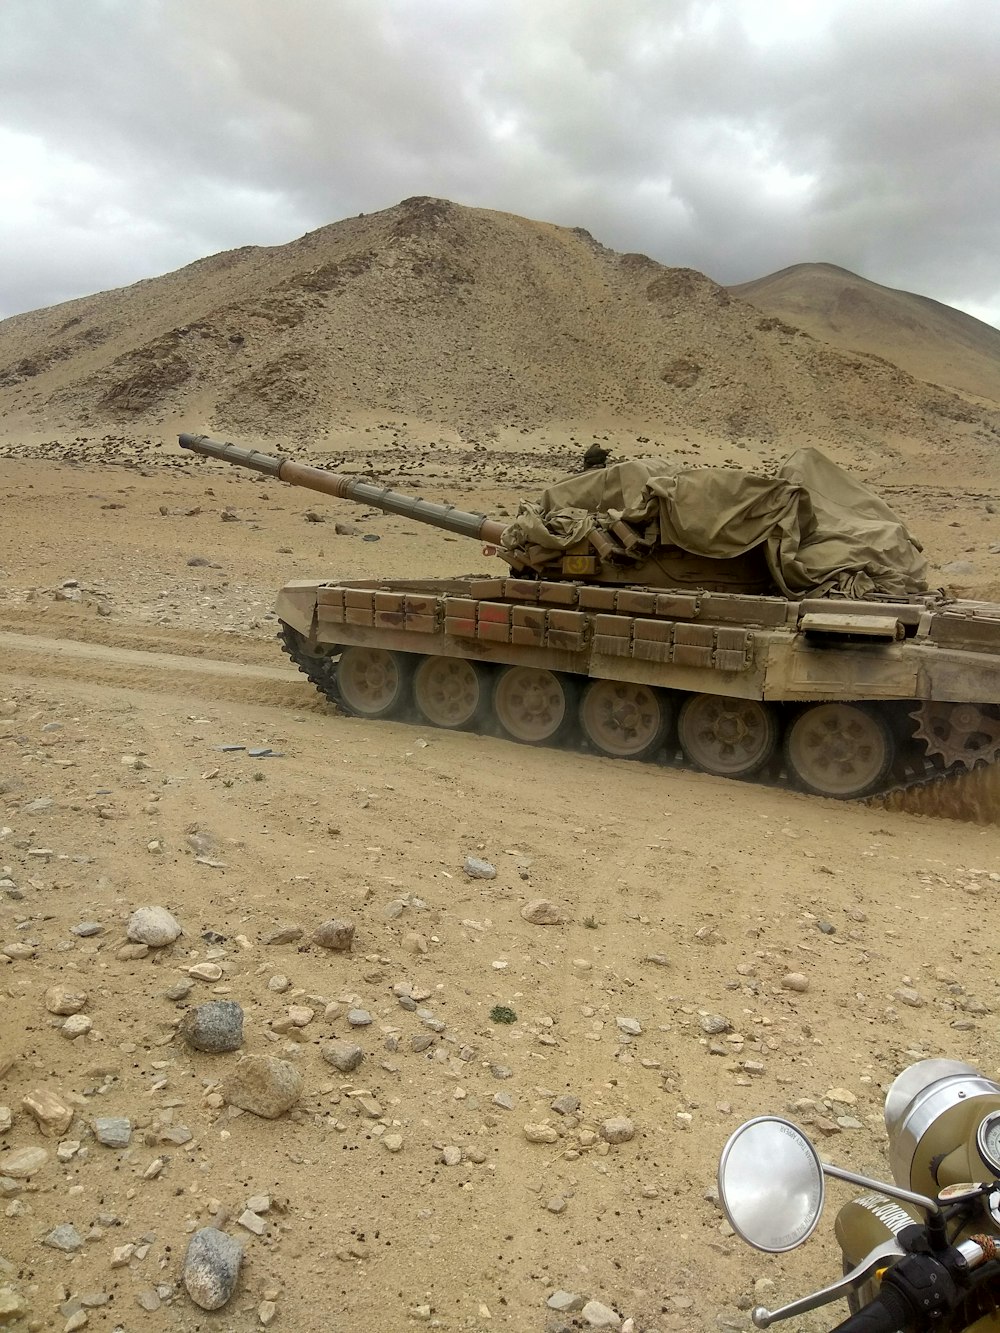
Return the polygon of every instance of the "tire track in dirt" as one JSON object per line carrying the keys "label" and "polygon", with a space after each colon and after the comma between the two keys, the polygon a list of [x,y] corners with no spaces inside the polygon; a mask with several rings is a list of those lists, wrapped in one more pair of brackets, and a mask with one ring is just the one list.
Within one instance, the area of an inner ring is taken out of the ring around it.
{"label": "tire track in dirt", "polygon": [[199,658],[0,631],[0,652],[5,663],[5,679],[32,686],[50,678],[120,690],[131,690],[262,705],[291,707],[326,712],[328,705],[296,670],[220,660],[215,658]]}

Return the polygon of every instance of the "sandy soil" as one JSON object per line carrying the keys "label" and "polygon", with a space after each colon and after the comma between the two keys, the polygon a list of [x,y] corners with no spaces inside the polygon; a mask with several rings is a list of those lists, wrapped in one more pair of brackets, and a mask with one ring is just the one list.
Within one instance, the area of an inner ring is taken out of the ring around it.
{"label": "sandy soil", "polygon": [[[943,1055],[1000,1075],[994,1015],[1000,996],[978,921],[1000,874],[1000,829],[812,799],[784,791],[394,723],[374,725],[339,716],[279,655],[270,603],[282,581],[309,573],[438,575],[487,568],[477,547],[331,501],[323,524],[306,521],[314,496],[213,468],[1,460],[0,465],[0,882],[0,950],[3,992],[0,1100],[13,1114],[0,1153],[41,1146],[50,1156],[34,1177],[4,1186],[0,1276],[24,1302],[23,1328],[114,1330],[296,1330],[540,1330],[583,1325],[545,1306],[558,1287],[607,1304],[643,1331],[749,1329],[748,1306],[786,1300],[839,1273],[831,1220],[849,1190],[833,1188],[826,1221],[801,1253],[771,1260],[735,1241],[712,1200],[719,1151],[740,1120],[765,1111],[792,1113],[835,1162],[884,1175],[883,1088],[915,1057]],[[303,1072],[298,1106],[273,1121],[221,1104],[218,1088],[240,1056],[191,1051],[176,1031],[185,1010],[219,997],[244,1007],[244,1053],[282,1056]],[[994,490],[952,491],[941,477],[886,489],[941,566],[962,558],[972,590],[998,595]],[[215,1219],[246,1243],[237,1292],[218,1315],[199,1310],[179,1282],[189,1233]],[[503,481],[480,491],[460,460],[431,468],[422,492],[496,512],[551,478],[547,458],[516,460]],[[168,907],[185,929],[177,943],[135,959],[121,953],[130,912],[150,903]],[[70,1041],[44,1003],[54,983],[85,991],[91,1031]],[[37,1089],[53,1089],[73,1113],[68,1129],[46,1138],[22,1102]],[[314,927],[334,916],[356,923],[354,951],[334,954],[310,943]],[[320,1053],[335,1036],[364,1047],[362,1066],[343,1076]],[[131,1120],[129,1148],[102,1147],[92,1129],[101,1115]],[[520,908],[543,897],[565,910],[564,925],[530,925]],[[222,970],[178,1001],[165,993],[204,961]],[[253,1195],[272,1199],[259,1237],[237,1221]],[[605,1144],[601,1124],[622,1115],[635,1123],[631,1141]],[[42,1243],[66,1222],[84,1239],[70,1255]],[[432,1025],[398,1001],[401,982],[417,990]],[[496,879],[471,879],[462,869],[469,855],[493,863]],[[795,1325],[821,1331],[846,1315],[844,1306]],[[554,1126],[555,1143],[528,1142],[524,1125]],[[306,1027],[287,1029],[290,1004],[316,1011]],[[372,1025],[352,1030],[344,1010],[368,1009]],[[726,1017],[732,1030],[706,1036],[705,1015]],[[291,924],[305,933],[287,945],[267,939]],[[564,1094],[581,1099],[576,1115],[551,1109]],[[334,534],[340,519],[381,540]],[[497,1004],[516,1012],[513,1025],[490,1020]],[[789,972],[806,976],[805,992],[781,984]],[[365,1115],[363,1090],[378,1100],[380,1118]],[[387,478],[406,471],[403,456],[386,460]],[[227,746],[271,747],[262,758]],[[137,1247],[118,1267],[112,1251]]]}

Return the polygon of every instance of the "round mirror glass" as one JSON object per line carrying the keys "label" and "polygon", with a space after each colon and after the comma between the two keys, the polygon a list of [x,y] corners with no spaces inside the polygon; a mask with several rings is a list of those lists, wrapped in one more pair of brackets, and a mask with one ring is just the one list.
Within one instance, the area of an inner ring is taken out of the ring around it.
{"label": "round mirror glass", "polygon": [[763,1251],[778,1253],[792,1249],[803,1242],[815,1229],[824,1205],[824,1180],[821,1163],[813,1145],[796,1126],[778,1117],[760,1117],[746,1122],[730,1137],[721,1156],[718,1179],[720,1200],[731,1226],[746,1242]]}

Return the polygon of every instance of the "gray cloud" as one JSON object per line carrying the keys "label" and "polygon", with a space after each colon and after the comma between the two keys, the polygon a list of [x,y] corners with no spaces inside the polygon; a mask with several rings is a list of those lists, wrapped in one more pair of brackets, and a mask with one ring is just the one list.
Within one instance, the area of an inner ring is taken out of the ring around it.
{"label": "gray cloud", "polygon": [[957,304],[1000,325],[1000,286],[996,266],[1000,196],[1000,86],[991,65],[1000,37],[1000,6],[991,0],[617,0],[219,0],[6,0],[0,11],[0,313],[12,313],[170,270],[207,253],[246,244],[276,244],[344,216],[383,208],[410,194],[432,194],[588,229],[603,242],[735,283],[805,260],[834,262],[870,278]]}

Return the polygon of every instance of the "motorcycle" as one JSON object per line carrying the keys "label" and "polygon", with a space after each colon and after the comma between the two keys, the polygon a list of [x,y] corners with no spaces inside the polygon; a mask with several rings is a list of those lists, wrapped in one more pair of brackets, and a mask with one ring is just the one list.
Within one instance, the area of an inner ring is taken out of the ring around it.
{"label": "motorcycle", "polygon": [[878,1181],[821,1160],[814,1145],[798,1127],[781,1117],[763,1116],[747,1121],[732,1134],[722,1151],[718,1175],[720,1203],[732,1228],[744,1241],[765,1252],[784,1253],[802,1244],[814,1232],[824,1207],[826,1178],[844,1181],[867,1191],[841,1208],[834,1226],[843,1257],[843,1276],[822,1289],[774,1310],[756,1307],[750,1317],[759,1329],[846,1298],[852,1313],[830,1333],[1000,1333],[1000,1086],[966,1063],[935,1058],[913,1064],[896,1078],[886,1095],[885,1116],[893,1184]]}

